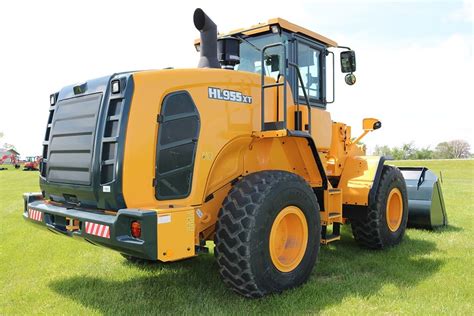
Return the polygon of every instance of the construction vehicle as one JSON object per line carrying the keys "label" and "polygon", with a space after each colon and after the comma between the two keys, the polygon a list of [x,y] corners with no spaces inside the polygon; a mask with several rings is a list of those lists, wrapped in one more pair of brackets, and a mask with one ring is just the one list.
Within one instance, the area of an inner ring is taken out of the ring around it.
{"label": "construction vehicle", "polygon": [[[12,154],[8,155],[4,155],[1,157],[0,158],[0,165],[7,164],[8,159],[9,160],[9,164],[13,165],[15,169],[19,169],[20,167],[20,165],[16,155],[15,154]],[[7,170],[7,168],[2,167],[0,170]]]}
{"label": "construction vehicle", "polygon": [[[399,169],[386,164],[383,157],[367,156],[359,141],[367,134],[381,127],[379,119],[367,118],[362,121],[363,133],[352,141],[351,127],[332,120],[326,106],[334,101],[334,87],[335,51],[340,51],[341,70],[346,74],[346,83],[354,85],[356,65],[355,52],[326,37],[280,18],[218,36],[216,24],[200,9],[195,9],[194,24],[201,34],[195,45],[200,52],[198,69],[169,69],[120,73],[66,87],[51,95],[47,127],[43,144],[43,159],[40,164],[40,193],[25,194],[24,218],[53,232],[116,250],[129,260],[175,261],[206,253],[214,240],[214,252],[222,278],[234,291],[247,297],[259,297],[298,286],[307,280],[317,260],[320,246],[340,239],[341,224],[350,224],[357,244],[372,249],[382,249],[401,243],[409,217],[409,201],[405,181]],[[418,208],[429,215],[437,207]],[[330,90],[326,73],[332,73],[333,84]]]}
{"label": "construction vehicle", "polygon": [[29,156],[25,158],[27,159],[26,160],[24,164],[23,169],[25,171],[37,171],[39,170],[39,166],[42,158],[41,156]]}

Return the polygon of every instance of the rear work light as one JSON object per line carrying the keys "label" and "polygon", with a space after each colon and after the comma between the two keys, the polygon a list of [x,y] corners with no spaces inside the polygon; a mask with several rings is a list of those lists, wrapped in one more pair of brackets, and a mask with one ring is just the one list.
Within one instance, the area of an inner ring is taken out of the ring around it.
{"label": "rear work light", "polygon": [[51,94],[50,97],[50,105],[53,106],[55,105],[56,101],[56,94]]}
{"label": "rear work light", "polygon": [[115,94],[120,93],[120,81],[118,80],[113,80],[111,83],[112,93]]}
{"label": "rear work light", "polygon": [[133,221],[131,224],[131,229],[130,227],[132,237],[136,238],[140,238],[141,236],[141,226],[140,222],[136,221]]}

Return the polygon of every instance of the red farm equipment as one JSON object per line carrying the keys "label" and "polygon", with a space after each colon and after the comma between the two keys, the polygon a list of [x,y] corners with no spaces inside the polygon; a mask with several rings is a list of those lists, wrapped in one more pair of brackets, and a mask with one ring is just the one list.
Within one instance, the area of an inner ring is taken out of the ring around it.
{"label": "red farm equipment", "polygon": [[30,157],[26,157],[26,161],[24,165],[23,171],[37,171],[39,170],[39,166],[42,158],[41,156],[28,156]]}
{"label": "red farm equipment", "polygon": [[[16,155],[12,154],[9,155],[4,155],[1,157],[0,158],[0,165],[10,164],[14,166],[16,170],[20,168],[20,165]],[[8,168],[2,167],[1,166],[0,170],[5,170]]]}

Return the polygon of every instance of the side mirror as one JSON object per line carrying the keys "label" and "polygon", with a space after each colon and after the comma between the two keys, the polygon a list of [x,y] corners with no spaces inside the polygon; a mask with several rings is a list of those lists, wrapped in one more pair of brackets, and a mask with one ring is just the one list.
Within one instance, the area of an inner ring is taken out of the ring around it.
{"label": "side mirror", "polygon": [[346,84],[351,85],[355,84],[356,82],[356,78],[354,74],[350,73],[345,76],[345,80]]}
{"label": "side mirror", "polygon": [[351,50],[347,50],[349,51],[344,51],[340,53],[341,71],[343,73],[352,73],[356,71],[356,60],[355,51]]}
{"label": "side mirror", "polygon": [[363,130],[369,132],[367,131],[372,131],[380,128],[381,127],[381,123],[378,119],[372,118],[364,118],[363,121]]}

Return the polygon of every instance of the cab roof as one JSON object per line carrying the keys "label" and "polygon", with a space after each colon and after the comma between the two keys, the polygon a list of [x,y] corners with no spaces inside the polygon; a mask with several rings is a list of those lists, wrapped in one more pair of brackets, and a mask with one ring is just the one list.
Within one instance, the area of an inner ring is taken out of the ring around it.
{"label": "cab roof", "polygon": [[[282,29],[295,33],[303,35],[325,44],[328,46],[333,47],[337,46],[336,42],[318,33],[312,31],[305,28],[292,23],[284,19],[280,18],[272,18],[266,22],[257,24],[252,26],[248,28],[243,28],[237,29],[227,33],[218,35],[219,37],[226,36],[241,34],[249,36],[270,31],[272,25],[278,25]],[[195,45],[200,43],[199,39],[194,40]]]}

